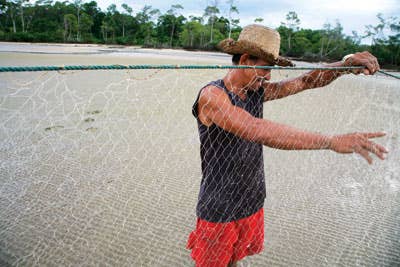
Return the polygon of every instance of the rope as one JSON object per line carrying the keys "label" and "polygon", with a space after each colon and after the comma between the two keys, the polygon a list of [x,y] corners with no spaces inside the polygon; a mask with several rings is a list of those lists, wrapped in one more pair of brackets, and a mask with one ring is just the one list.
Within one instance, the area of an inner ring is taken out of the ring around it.
{"label": "rope", "polygon": [[393,74],[392,74],[381,70],[377,71],[385,75],[398,79],[400,79],[400,76],[397,76]]}
{"label": "rope", "polygon": [[[23,72],[46,71],[78,70],[112,70],[135,69],[203,69],[265,69],[288,70],[347,70],[364,68],[363,66],[341,67],[292,67],[270,66],[247,66],[239,65],[241,66],[229,65],[72,65],[66,66],[36,66],[14,67],[0,67],[0,72]],[[397,79],[400,79],[400,77],[381,70],[378,71],[378,72]]]}

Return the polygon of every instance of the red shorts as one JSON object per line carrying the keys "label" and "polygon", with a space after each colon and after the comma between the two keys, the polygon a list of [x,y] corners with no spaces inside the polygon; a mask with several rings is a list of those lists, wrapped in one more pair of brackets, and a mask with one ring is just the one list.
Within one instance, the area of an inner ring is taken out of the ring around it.
{"label": "red shorts", "polygon": [[231,261],[237,261],[247,256],[259,253],[264,249],[264,212],[262,207],[258,212],[248,217],[235,221],[224,223],[214,223],[199,219],[197,219],[196,229],[190,234],[187,245],[187,249],[191,249],[191,256],[195,261],[197,266],[206,266],[213,267],[222,266],[226,267]]}

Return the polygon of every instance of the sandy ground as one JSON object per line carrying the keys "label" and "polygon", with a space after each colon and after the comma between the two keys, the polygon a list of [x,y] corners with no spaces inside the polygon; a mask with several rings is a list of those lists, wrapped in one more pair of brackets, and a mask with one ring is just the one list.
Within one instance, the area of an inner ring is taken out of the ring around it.
{"label": "sandy ground", "polygon": [[[194,266],[185,247],[187,237],[195,224],[195,208],[200,179],[199,144],[195,120],[191,115],[191,107],[199,88],[209,81],[224,76],[225,70],[138,70],[134,71],[96,71],[9,73],[0,73],[0,265],[97,266]],[[348,75],[337,80],[329,86],[265,104],[264,113],[266,118],[309,130],[330,134],[360,131],[387,131],[387,136],[377,140],[391,151],[386,161],[377,160],[370,166],[357,155],[339,155],[329,151],[281,151],[264,148],[267,194],[265,205],[265,249],[263,253],[244,260],[241,266],[395,266],[400,264],[400,160],[399,143],[400,121],[400,84],[398,80],[380,77],[368,77]],[[230,58],[219,53],[193,53],[184,51],[152,50],[97,51],[122,49],[95,46],[43,45],[0,43],[0,65],[137,64],[229,64]],[[300,75],[300,71],[273,71],[274,80]]]}
{"label": "sandy ground", "polygon": [[[61,57],[65,55],[68,57],[75,55],[95,55],[95,57],[87,57],[93,60],[93,59],[97,62],[98,55],[112,56],[117,62],[121,62],[121,58],[126,58],[130,60],[134,60],[135,63],[140,64],[140,59],[144,59],[146,63],[150,59],[166,59],[173,62],[178,59],[192,62],[194,65],[198,62],[223,63],[229,62],[229,56],[225,54],[216,52],[192,52],[183,50],[165,49],[143,49],[139,47],[133,46],[101,45],[63,44],[46,44],[24,43],[20,43],[0,42],[0,53],[8,53],[49,55],[57,55]],[[26,62],[15,62],[14,66],[19,63],[26,64]],[[77,61],[76,62],[81,62],[78,57],[76,57]],[[112,58],[110,62],[114,62]],[[1,62],[2,66],[5,62]],[[52,61],[45,61],[49,63]],[[73,62],[75,61],[66,61],[69,62]],[[63,64],[65,61],[63,58]],[[50,58],[55,58],[54,56]]]}

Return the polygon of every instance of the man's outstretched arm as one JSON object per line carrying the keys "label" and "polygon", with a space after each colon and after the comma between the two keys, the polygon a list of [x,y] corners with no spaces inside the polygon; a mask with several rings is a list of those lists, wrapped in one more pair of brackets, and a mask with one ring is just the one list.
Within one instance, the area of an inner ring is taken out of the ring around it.
{"label": "man's outstretched arm", "polygon": [[358,153],[370,163],[372,163],[372,159],[369,153],[373,153],[381,159],[385,159],[384,154],[388,152],[384,147],[369,140],[371,138],[380,137],[385,135],[385,133],[358,133],[342,135],[330,136],[304,131],[285,125],[262,119],[256,118],[243,109],[233,105],[226,94],[216,87],[210,86],[202,90],[200,97],[198,109],[200,117],[246,140],[262,144],[274,148],[288,150],[294,150],[329,149],[339,153]]}
{"label": "man's outstretched arm", "polygon": [[327,85],[339,77],[344,74],[351,73],[357,74],[362,73],[366,75],[371,75],[380,69],[377,59],[368,52],[360,52],[362,53],[357,53],[348,58],[343,62],[337,62],[325,65],[322,67],[339,67],[360,66],[364,66],[364,69],[358,69],[350,71],[344,70],[314,70],[306,73],[298,77],[281,81],[275,83],[265,82],[263,86],[265,90],[264,97],[264,101],[268,101],[281,98],[298,93],[307,89],[322,87]]}

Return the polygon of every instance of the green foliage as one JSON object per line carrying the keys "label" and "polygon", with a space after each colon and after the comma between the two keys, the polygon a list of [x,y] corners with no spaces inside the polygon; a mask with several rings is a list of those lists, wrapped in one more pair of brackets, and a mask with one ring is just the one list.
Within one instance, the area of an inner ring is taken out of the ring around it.
{"label": "green foliage", "polygon": [[117,44],[122,45],[128,45],[132,44],[130,39],[127,37],[117,37],[115,41],[116,41]]}
{"label": "green foliage", "polygon": [[[379,62],[383,62],[390,66],[399,68],[400,64],[400,18],[396,17],[384,18],[382,14],[377,15],[379,22],[379,24],[375,26],[369,25],[366,26],[366,36],[372,38],[372,45],[367,49],[372,53],[378,58]],[[391,34],[387,36],[383,35],[385,30],[390,32]]]}
{"label": "green foliage", "polygon": [[[0,40],[32,42],[64,42],[113,43],[123,45],[141,45],[145,47],[182,47],[188,49],[200,49],[215,50],[220,41],[229,37],[236,40],[241,32],[239,11],[235,4],[236,0],[226,0],[227,8],[221,8],[219,0],[208,1],[209,5],[205,7],[203,16],[198,17],[192,16],[186,17],[182,15],[184,7],[178,4],[172,4],[169,10],[162,14],[159,10],[147,5],[137,13],[127,4],[123,4],[118,8],[114,3],[102,12],[95,1],[86,2],[81,0],[63,1],[45,0],[33,1],[19,0],[12,1],[0,0]],[[339,60],[346,54],[367,50],[374,54],[382,65],[400,68],[400,19],[396,17],[386,17],[381,14],[377,15],[378,25],[366,25],[364,35],[353,32],[351,36],[346,36],[343,32],[343,28],[338,20],[333,24],[327,23],[319,30],[302,29],[300,17],[295,11],[290,11],[277,29],[281,36],[281,54],[287,56],[304,60],[321,61],[333,61]],[[371,45],[361,45],[361,40],[366,39],[371,41]],[[264,18],[254,18],[255,23],[264,23]],[[227,10],[227,17],[221,15],[219,10]]]}
{"label": "green foliage", "polygon": [[[337,61],[347,54],[368,50],[377,57],[381,65],[391,67],[400,68],[400,20],[394,16],[389,19],[384,19],[382,14],[378,14],[379,24],[375,26],[369,25],[366,26],[366,36],[361,36],[354,32],[352,36],[347,36],[343,34],[343,28],[339,21],[336,21],[335,26],[327,22],[322,29],[318,30],[304,29],[300,29],[297,27],[300,23],[299,17],[289,13],[286,22],[281,24],[277,29],[281,36],[281,54],[303,60],[320,61]],[[360,45],[361,39],[372,38],[372,46]],[[390,29],[393,34],[385,37],[383,32]]]}
{"label": "green foliage", "polygon": [[206,27],[199,22],[195,20],[191,20],[193,21],[187,22],[184,26],[184,28],[180,35],[181,42],[183,47],[190,49],[199,49],[203,47],[204,45],[205,39],[205,34],[207,30]]}

